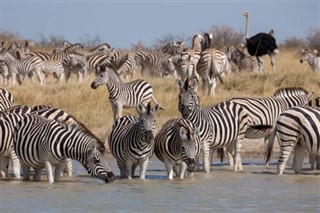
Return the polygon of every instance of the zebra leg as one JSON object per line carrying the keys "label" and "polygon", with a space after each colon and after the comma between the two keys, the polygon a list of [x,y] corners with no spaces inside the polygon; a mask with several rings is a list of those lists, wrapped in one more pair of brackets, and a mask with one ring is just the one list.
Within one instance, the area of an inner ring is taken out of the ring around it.
{"label": "zebra leg", "polygon": [[126,176],[128,179],[132,179],[133,178],[132,171],[132,167],[133,163],[129,160],[127,160],[125,166],[126,164]]}
{"label": "zebra leg", "polygon": [[311,166],[311,170],[315,170],[316,156],[315,154],[311,153],[309,153],[309,162]]}
{"label": "zebra leg", "polygon": [[21,169],[20,161],[13,150],[11,150],[10,153],[10,157],[12,162],[12,166],[13,174],[16,179],[20,179],[20,167]]}
{"label": "zebra leg", "polygon": [[183,162],[180,164],[179,177],[180,179],[184,179],[184,178],[186,172],[187,166],[185,162]]}
{"label": "zebra leg", "polygon": [[139,165],[140,169],[140,179],[145,179],[146,172],[149,161],[149,159],[147,159],[141,162],[140,163]]}
{"label": "zebra leg", "polygon": [[320,156],[316,156],[316,169],[319,170],[320,170]]}
{"label": "zebra leg", "polygon": [[62,172],[67,174],[67,176],[72,177],[72,168],[73,170],[72,164],[72,160],[69,158],[68,158],[65,166],[63,170],[64,171]]}
{"label": "zebra leg", "polygon": [[34,177],[34,181],[41,181],[41,177],[43,169],[42,168],[38,168],[33,170],[35,171]]}
{"label": "zebra leg", "polygon": [[3,155],[1,156],[0,157],[0,177],[8,177],[9,160],[9,158]]}
{"label": "zebra leg", "polygon": [[305,151],[305,147],[302,146],[298,144],[294,147],[294,156],[293,160],[292,167],[295,173],[297,174],[301,173],[304,157]]}
{"label": "zebra leg", "polygon": [[121,117],[122,115],[122,104],[117,102],[111,102],[111,105],[114,117],[114,121]]}
{"label": "zebra leg", "polygon": [[173,179],[173,166],[175,166],[171,164],[173,163],[171,163],[167,160],[165,158],[164,164],[165,162],[165,166],[167,173],[168,180],[169,178],[170,180]]}
{"label": "zebra leg", "polygon": [[[47,174],[47,178],[50,185],[51,184],[54,182],[53,173],[53,169],[51,163],[47,160],[45,160],[44,164],[46,169]],[[59,176],[61,173],[60,171],[60,173]]]}
{"label": "zebra leg", "polygon": [[23,173],[23,180],[26,181],[30,180],[29,174],[30,168],[29,166],[25,164],[21,164],[22,169]]}
{"label": "zebra leg", "polygon": [[58,164],[55,165],[55,175],[54,180],[55,182],[59,182],[62,175],[63,170],[65,167],[68,161],[68,158],[64,160]]}
{"label": "zebra leg", "polygon": [[204,144],[203,147],[203,164],[204,164],[203,166],[206,173],[209,173],[210,171],[210,161],[209,157],[210,149],[208,145],[206,144]]}
{"label": "zebra leg", "polygon": [[283,172],[285,168],[287,162],[289,158],[291,152],[294,147],[295,144],[293,143],[283,143],[285,142],[281,143],[281,153],[278,161],[277,172],[279,174],[283,174]]}
{"label": "zebra leg", "polygon": [[120,172],[120,178],[126,178],[126,168],[125,163],[117,160],[117,164],[119,168]]}

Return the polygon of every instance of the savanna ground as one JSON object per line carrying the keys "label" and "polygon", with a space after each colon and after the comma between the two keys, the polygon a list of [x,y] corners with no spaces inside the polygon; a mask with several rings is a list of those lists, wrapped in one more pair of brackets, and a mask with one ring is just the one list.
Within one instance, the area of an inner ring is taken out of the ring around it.
{"label": "savanna ground", "polygon": [[[89,78],[82,84],[78,84],[75,76],[66,83],[54,83],[52,76],[48,76],[47,85],[41,86],[36,79],[34,83],[26,81],[20,86],[11,87],[2,85],[2,87],[8,90],[13,94],[16,104],[21,104],[31,106],[43,104],[62,109],[75,117],[84,124],[95,134],[104,141],[107,137],[111,129],[113,122],[113,116],[110,104],[108,100],[108,92],[106,86],[101,86],[95,90],[91,89],[90,85],[95,78],[94,74],[90,74]],[[218,83],[215,97],[208,97],[202,94],[201,83],[198,88],[202,107],[209,106],[234,97],[264,97],[271,96],[277,89],[287,87],[302,87],[310,92],[315,91],[314,98],[320,96],[320,87],[316,84],[320,79],[320,75],[314,73],[305,61],[302,65],[299,61],[299,50],[280,50],[280,52],[276,57],[276,71],[273,72],[270,64],[270,60],[268,56],[264,56],[264,73],[234,73],[224,78],[224,84]],[[178,108],[178,90],[175,78],[165,77],[164,78],[143,76],[137,71],[133,78],[142,78],[150,82],[154,89],[154,94],[156,99],[165,110],[157,112],[156,130],[159,130],[164,123],[168,120],[175,117],[181,117]],[[244,143],[242,156],[251,158],[262,157],[264,150],[264,146],[263,139],[259,140],[249,140]],[[136,109],[123,109],[123,115],[136,115]]]}

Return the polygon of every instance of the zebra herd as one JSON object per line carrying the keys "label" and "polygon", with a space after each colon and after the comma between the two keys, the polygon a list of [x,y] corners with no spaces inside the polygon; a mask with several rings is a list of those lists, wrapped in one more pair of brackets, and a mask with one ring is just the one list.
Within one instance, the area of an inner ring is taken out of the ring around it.
{"label": "zebra herd", "polygon": [[[270,159],[275,137],[278,136],[281,152],[279,159],[278,173],[282,174],[290,153],[294,148],[294,157],[293,168],[296,173],[300,173],[303,161],[304,153],[307,149],[312,160],[317,162],[317,170],[320,166],[320,117],[319,98],[314,106],[307,106],[313,94],[302,88],[283,88],[276,91],[273,96],[262,98],[233,98],[205,108],[201,107],[197,90],[198,82],[196,78],[177,80],[177,86],[179,90],[178,100],[178,107],[181,117],[171,119],[164,124],[159,131],[155,134],[156,118],[156,112],[161,108],[152,95],[152,87],[145,81],[136,81],[136,84],[125,84],[121,89],[119,77],[113,70],[104,65],[96,69],[97,77],[90,87],[95,88],[102,84],[106,84],[110,93],[110,101],[114,105],[114,122],[110,134],[104,143],[99,139],[84,125],[69,114],[60,109],[44,105],[38,105],[31,108],[23,105],[16,105],[10,92],[4,89],[0,89],[0,158],[1,177],[7,177],[9,161],[11,158],[13,177],[20,179],[20,168],[22,168],[23,180],[29,180],[30,166],[34,169],[34,180],[40,180],[43,168],[45,167],[49,183],[58,182],[64,169],[72,177],[72,166],[71,159],[79,161],[90,174],[106,182],[112,182],[116,177],[107,164],[106,151],[108,146],[118,165],[121,178],[134,178],[136,166],[140,168],[140,178],[145,179],[149,161],[153,154],[164,163],[169,180],[173,178],[173,171],[182,180],[186,174],[191,175],[200,169],[199,156],[203,154],[203,169],[206,173],[210,173],[210,154],[216,150],[222,155],[226,150],[230,164],[235,172],[243,170],[241,159],[241,147],[244,139],[263,138],[267,141],[266,163]],[[139,116],[122,116],[120,106],[125,107],[124,101],[132,101],[130,107],[136,107]],[[150,106],[153,98],[155,107]]]}

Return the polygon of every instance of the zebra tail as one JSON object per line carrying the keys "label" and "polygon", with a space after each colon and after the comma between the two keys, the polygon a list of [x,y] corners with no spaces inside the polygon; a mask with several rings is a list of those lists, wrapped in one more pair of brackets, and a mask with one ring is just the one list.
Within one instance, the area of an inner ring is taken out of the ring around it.
{"label": "zebra tail", "polygon": [[217,155],[219,159],[220,157],[220,162],[222,163],[224,159],[224,149],[223,148],[219,148],[218,150],[217,148]]}
{"label": "zebra tail", "polygon": [[160,105],[156,100],[152,94],[152,99],[156,106],[158,103],[159,107],[160,110],[166,110],[161,106]]}

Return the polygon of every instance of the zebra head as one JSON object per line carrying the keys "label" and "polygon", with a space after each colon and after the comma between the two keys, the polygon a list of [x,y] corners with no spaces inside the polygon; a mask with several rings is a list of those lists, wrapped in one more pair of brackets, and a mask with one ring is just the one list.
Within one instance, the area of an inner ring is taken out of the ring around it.
{"label": "zebra head", "polygon": [[308,60],[308,58],[312,57],[313,58],[314,57],[310,52],[308,49],[303,49],[301,52],[300,64],[301,63],[305,62],[304,61],[304,60]]}
{"label": "zebra head", "polygon": [[[92,82],[91,87],[93,89],[95,89],[102,85],[107,83],[109,78],[109,73],[107,73],[113,71],[106,68],[108,67],[102,66],[100,71],[96,74],[96,79]],[[104,67],[104,69],[102,68]]]}
{"label": "zebra head", "polygon": [[106,183],[111,182],[115,180],[115,176],[110,168],[107,163],[107,159],[104,153],[105,149],[103,143],[101,142],[94,141],[91,148],[87,153],[87,158],[86,165],[84,165],[87,170],[89,174],[102,180],[106,182]]}
{"label": "zebra head", "polygon": [[200,153],[201,148],[200,143],[199,129],[197,128],[188,120],[181,118],[177,123],[179,130],[180,139],[181,143],[181,157],[182,161],[186,163],[188,172],[195,172],[196,168],[196,160],[198,157]]}
{"label": "zebra head", "polygon": [[149,102],[146,107],[141,102],[138,106],[137,109],[139,116],[139,122],[141,126],[142,136],[143,141],[144,141],[149,144],[152,144],[154,141],[155,121],[156,123],[155,112],[160,108],[159,104],[156,104],[152,109],[150,103],[151,102]]}
{"label": "zebra head", "polygon": [[179,89],[180,89],[179,98],[178,108],[180,113],[181,113],[183,118],[188,119],[193,111],[197,108],[199,103],[197,94],[195,90],[197,86],[197,82],[196,79],[193,79],[191,83],[191,85],[189,79],[187,78],[183,84],[181,80],[177,80],[177,84]]}

